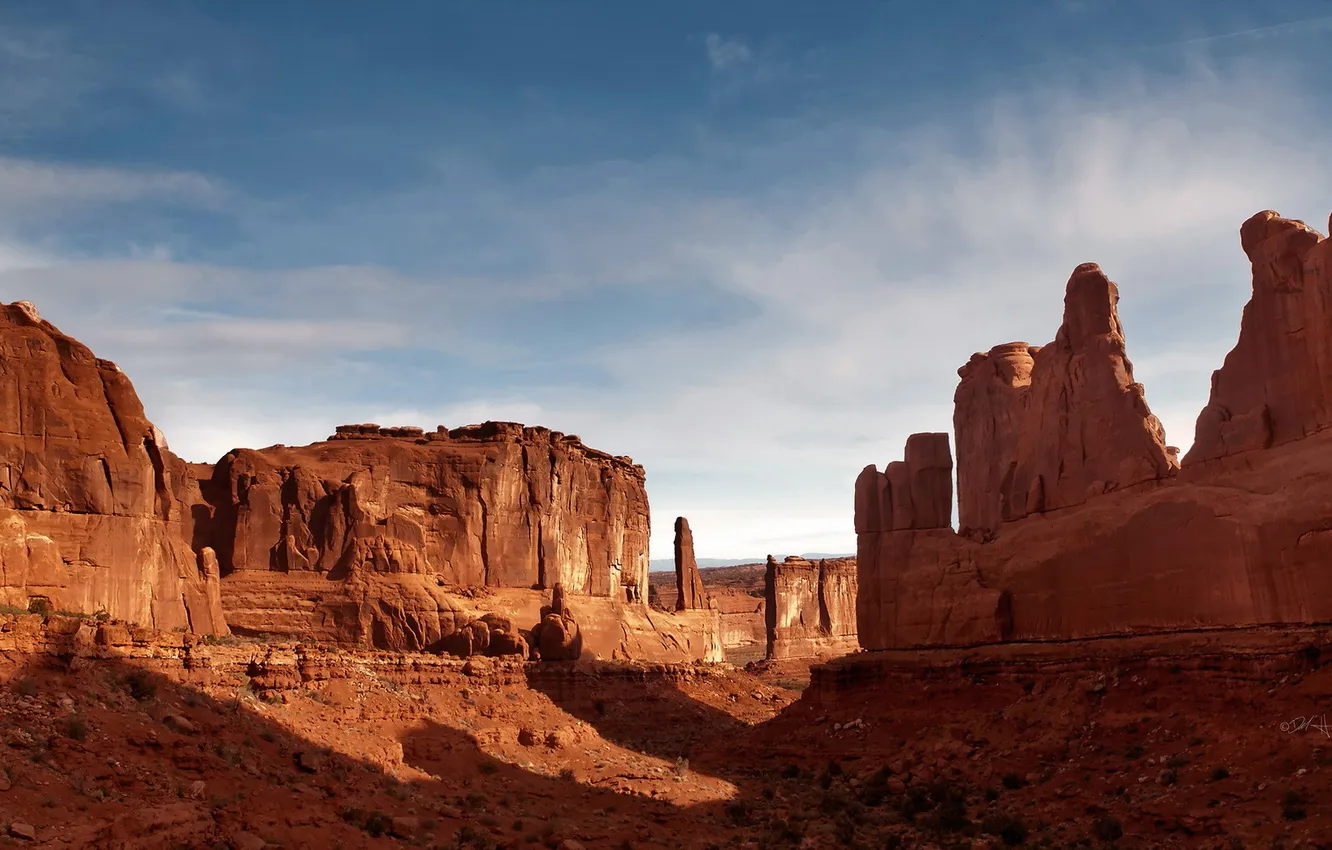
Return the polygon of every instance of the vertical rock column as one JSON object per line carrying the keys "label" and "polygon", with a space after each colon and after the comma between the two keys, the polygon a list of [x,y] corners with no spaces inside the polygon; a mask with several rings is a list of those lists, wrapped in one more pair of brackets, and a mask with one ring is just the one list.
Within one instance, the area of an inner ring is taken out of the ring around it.
{"label": "vertical rock column", "polygon": [[677,598],[675,607],[677,611],[708,609],[708,598],[698,570],[694,549],[692,533],[687,519],[679,516],[675,523],[674,555],[677,589]]}

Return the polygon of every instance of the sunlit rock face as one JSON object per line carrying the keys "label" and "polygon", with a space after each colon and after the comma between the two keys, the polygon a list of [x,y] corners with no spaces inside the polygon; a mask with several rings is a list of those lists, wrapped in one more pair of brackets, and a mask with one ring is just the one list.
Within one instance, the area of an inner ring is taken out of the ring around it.
{"label": "sunlit rock face", "polygon": [[856,483],[859,580],[859,640],[868,649],[1068,638],[1198,628],[1323,621],[1332,615],[1332,536],[1326,519],[1332,509],[1332,287],[1328,241],[1307,225],[1263,211],[1242,225],[1241,244],[1252,265],[1253,295],[1243,314],[1239,341],[1213,376],[1210,401],[1198,419],[1195,442],[1181,467],[1133,374],[1117,311],[1118,289],[1095,264],[1078,266],[1067,284],[1063,323],[1052,343],[1038,348],[1015,342],[974,356],[962,369],[955,399],[959,529],[901,520],[902,491],[915,496],[910,448],[906,460],[882,473],[869,466]]}
{"label": "sunlit rock face", "polygon": [[42,318],[31,303],[0,305],[0,603],[27,608],[36,599],[54,609],[106,616],[164,630],[189,629],[203,633],[226,632],[219,601],[216,563],[191,550],[192,519],[188,505],[190,481],[186,464],[170,452],[162,436],[147,418],[129,377]]}

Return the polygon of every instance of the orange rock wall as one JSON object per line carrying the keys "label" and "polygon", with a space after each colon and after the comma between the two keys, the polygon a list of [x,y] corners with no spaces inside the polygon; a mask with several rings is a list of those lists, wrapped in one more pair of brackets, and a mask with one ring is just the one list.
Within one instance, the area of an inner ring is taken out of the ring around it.
{"label": "orange rock wall", "polygon": [[163,630],[188,629],[202,633],[225,633],[215,563],[195,555],[188,543],[193,528],[188,502],[190,483],[187,466],[168,449],[164,438],[148,420],[128,378],[115,366],[40,318],[32,304],[0,305],[0,604],[26,608],[38,597],[57,610],[96,613]]}
{"label": "orange rock wall", "polygon": [[959,445],[959,515],[962,535],[949,528],[903,529],[883,523],[872,466],[857,481],[856,504],[860,572],[859,637],[867,649],[1061,639],[1170,630],[1332,620],[1332,522],[1332,430],[1328,305],[1332,306],[1328,242],[1305,225],[1262,212],[1242,227],[1242,244],[1254,267],[1254,296],[1245,310],[1239,343],[1213,378],[1212,399],[1199,418],[1196,444],[1179,469],[1127,360],[1116,310],[1117,290],[1093,265],[1079,266],[1069,283],[1064,323],[1054,343],[1034,351],[1018,343],[975,356],[960,373],[955,424]]}

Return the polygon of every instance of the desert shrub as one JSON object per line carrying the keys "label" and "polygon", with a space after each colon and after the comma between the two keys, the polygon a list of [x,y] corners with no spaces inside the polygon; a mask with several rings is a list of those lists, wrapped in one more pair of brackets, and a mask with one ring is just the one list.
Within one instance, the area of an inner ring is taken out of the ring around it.
{"label": "desert shrub", "polygon": [[390,830],[391,824],[391,817],[380,811],[367,812],[358,808],[351,807],[343,810],[340,814],[341,819],[345,822],[361,829],[371,836],[376,837],[382,836]]}
{"label": "desert shrub", "polygon": [[1126,758],[1134,760],[1141,758],[1145,753],[1145,748],[1139,744],[1132,744],[1127,747],[1125,751]]}
{"label": "desert shrub", "polygon": [[43,597],[35,597],[30,600],[28,608],[28,613],[40,615],[46,617],[52,614],[54,609],[49,600]]}
{"label": "desert shrub", "polygon": [[1006,846],[1017,846],[1022,844],[1027,840],[1028,830],[1024,822],[1017,815],[1005,813],[995,813],[986,817],[981,824],[981,831],[988,835],[998,837]]}
{"label": "desert shrub", "polygon": [[1009,772],[1002,777],[1002,784],[1006,789],[1013,790],[1020,789],[1026,785],[1025,779],[1015,773]]}
{"label": "desert shrub", "polygon": [[940,802],[934,816],[934,824],[937,829],[947,832],[958,832],[967,830],[973,825],[968,815],[966,804],[964,800],[956,797],[951,797]]}
{"label": "desert shrub", "polygon": [[1229,778],[1231,774],[1227,767],[1223,766],[1217,766],[1212,772],[1211,777],[1212,781],[1221,781]]}
{"label": "desert shrub", "polygon": [[782,770],[781,775],[783,779],[795,779],[799,778],[801,774],[801,770],[799,766],[795,764],[789,764]]}
{"label": "desert shrub", "polygon": [[67,737],[77,741],[82,741],[86,739],[88,730],[87,723],[82,717],[75,715],[66,719],[64,726],[64,732]]}
{"label": "desert shrub", "polygon": [[135,670],[126,675],[124,682],[129,693],[136,701],[145,702],[155,699],[159,686],[148,672],[140,670]]}
{"label": "desert shrub", "polygon": [[1284,819],[1288,821],[1303,821],[1307,816],[1307,810],[1302,806],[1294,806],[1288,805],[1283,807],[1282,814]]}
{"label": "desert shrub", "polygon": [[1304,820],[1307,816],[1305,807],[1306,801],[1303,794],[1294,790],[1289,790],[1282,795],[1282,814],[1284,819],[1290,821]]}
{"label": "desert shrub", "polygon": [[1098,839],[1106,841],[1115,841],[1124,835],[1121,823],[1114,817],[1107,815],[1103,815],[1094,819],[1092,823],[1092,835]]}
{"label": "desert shrub", "polygon": [[738,826],[745,826],[752,823],[753,815],[752,805],[748,801],[742,800],[734,800],[726,805],[724,810],[727,817],[732,823]]}
{"label": "desert shrub", "polygon": [[824,793],[820,801],[819,806],[820,810],[826,815],[833,815],[845,809],[850,801],[846,794],[840,791],[829,791]]}
{"label": "desert shrub", "polygon": [[489,761],[478,764],[478,771],[484,775],[496,775],[499,771],[499,767],[497,763]]}
{"label": "desert shrub", "polygon": [[1190,760],[1187,754],[1179,753],[1169,757],[1165,763],[1167,768],[1177,769],[1188,764]]}

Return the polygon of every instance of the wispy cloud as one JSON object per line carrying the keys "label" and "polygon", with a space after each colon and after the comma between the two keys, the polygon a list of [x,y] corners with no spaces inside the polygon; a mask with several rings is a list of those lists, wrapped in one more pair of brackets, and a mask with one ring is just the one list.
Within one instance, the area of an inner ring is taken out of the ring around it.
{"label": "wispy cloud", "polygon": [[[750,141],[727,157],[767,162],[771,178],[750,192],[710,191],[677,179],[695,163],[658,159],[571,167],[522,182],[448,179],[364,208],[313,211],[301,222],[260,216],[272,239],[335,233],[365,239],[364,228],[415,229],[442,238],[469,215],[491,223],[485,246],[501,260],[522,248],[524,262],[463,273],[445,263],[409,274],[370,265],[263,270],[184,263],[167,255],[29,267],[0,258],[0,299],[35,299],[45,314],[127,368],[174,446],[192,459],[210,459],[237,445],[317,440],[342,420],[454,425],[486,418],[510,418],[553,426],[646,464],[658,531],[654,551],[667,551],[671,516],[689,515],[703,554],[746,555],[770,550],[849,550],[851,484],[862,465],[896,459],[909,432],[949,429],[956,368],[973,352],[1010,339],[1048,342],[1059,322],[1063,285],[1075,264],[1097,260],[1119,284],[1130,354],[1173,443],[1186,447],[1213,369],[1234,341],[1249,274],[1235,234],[1241,220],[1266,206],[1321,222],[1332,202],[1332,181],[1320,145],[1330,120],[1295,73],[1271,66],[1196,66],[1184,75],[1115,73],[1094,90],[1052,86],[1013,92],[905,131],[880,114],[859,114],[838,129],[792,121],[767,141]],[[44,165],[0,160],[0,183],[30,206],[174,197],[205,206],[227,196],[209,177],[176,172],[146,175],[84,168],[47,175]],[[652,321],[604,346],[610,314],[591,314],[585,333],[551,347],[541,325],[608,291]],[[717,323],[667,324],[672,299],[750,305]],[[710,68],[754,65],[752,49],[718,36],[706,45]],[[539,383],[479,386],[500,368],[544,368]],[[856,154],[815,182],[804,177],[816,152]],[[512,307],[535,301],[544,309],[525,313]],[[244,198],[225,200],[244,219]],[[364,391],[396,381],[394,394]],[[460,246],[452,263],[476,260]]]}
{"label": "wispy cloud", "polygon": [[708,33],[703,40],[708,62],[714,72],[723,73],[745,65],[753,61],[754,57],[752,50],[745,42],[737,38],[727,38],[715,33]]}
{"label": "wispy cloud", "polygon": [[44,209],[91,204],[123,203],[146,200],[173,200],[200,206],[215,207],[227,197],[226,190],[215,181],[201,174],[188,172],[119,169],[48,163],[0,156],[0,214],[39,211]]}

